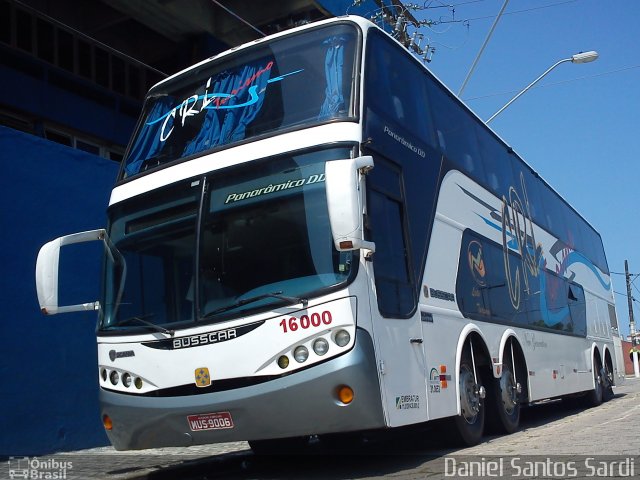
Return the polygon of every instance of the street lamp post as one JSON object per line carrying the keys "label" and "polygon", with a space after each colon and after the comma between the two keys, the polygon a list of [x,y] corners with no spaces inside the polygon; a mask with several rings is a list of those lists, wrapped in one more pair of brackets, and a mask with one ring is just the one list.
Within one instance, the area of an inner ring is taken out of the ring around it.
{"label": "street lamp post", "polygon": [[490,117],[485,123],[487,124],[514,102],[516,100],[525,93],[544,77],[559,65],[563,63],[569,62],[578,64],[587,63],[594,61],[598,58],[598,53],[595,51],[591,51],[587,52],[576,54],[569,58],[563,59],[557,62],[549,68],[542,74],[522,90],[499,110]]}

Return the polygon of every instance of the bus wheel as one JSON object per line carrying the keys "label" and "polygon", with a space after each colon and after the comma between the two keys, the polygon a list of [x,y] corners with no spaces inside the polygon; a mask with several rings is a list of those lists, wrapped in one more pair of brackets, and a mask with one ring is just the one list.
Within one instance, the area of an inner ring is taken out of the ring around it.
{"label": "bus wheel", "polygon": [[603,401],[608,401],[614,397],[613,389],[614,381],[614,376],[612,367],[607,358],[605,360],[604,368],[602,369],[603,389]]}
{"label": "bus wheel", "polygon": [[597,406],[601,404],[603,400],[603,384],[601,371],[602,369],[600,360],[596,359],[593,365],[593,371],[595,387],[594,389],[588,392],[584,398],[584,402],[587,407],[593,407]]}
{"label": "bus wheel", "polygon": [[485,416],[485,407],[484,403],[485,389],[476,383],[473,366],[467,355],[462,356],[459,374],[459,389],[461,413],[454,418],[455,429],[457,434],[456,439],[461,443],[467,446],[472,446],[479,443],[483,435]]}
{"label": "bus wheel", "polygon": [[495,404],[496,421],[495,426],[499,431],[510,434],[514,432],[518,429],[520,417],[520,408],[519,395],[521,391],[521,386],[516,381],[512,366],[508,363],[504,363],[502,369],[502,374],[500,378],[493,380],[493,386],[492,390],[493,396],[492,400]]}

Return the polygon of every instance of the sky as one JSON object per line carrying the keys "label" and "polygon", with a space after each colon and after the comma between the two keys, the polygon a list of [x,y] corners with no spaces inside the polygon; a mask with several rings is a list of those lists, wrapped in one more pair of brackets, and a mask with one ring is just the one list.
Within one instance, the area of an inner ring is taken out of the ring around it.
{"label": "sky", "polygon": [[[585,64],[562,63],[491,122],[491,127],[555,189],[601,233],[610,271],[624,274],[624,260],[628,260],[631,274],[640,274],[640,192],[640,116],[638,112],[640,105],[640,0],[510,0],[461,97],[479,117],[486,120],[521,90],[555,63],[577,53],[595,50],[600,54],[597,61]],[[439,23],[421,30],[435,50],[429,69],[454,92],[458,92],[492,25],[505,0],[429,0],[423,4],[428,8],[413,12],[418,19],[428,19]],[[629,316],[624,275],[612,274],[620,331],[626,336],[629,331]],[[640,326],[640,276],[632,286],[636,324]],[[454,5],[454,14],[448,5]]]}

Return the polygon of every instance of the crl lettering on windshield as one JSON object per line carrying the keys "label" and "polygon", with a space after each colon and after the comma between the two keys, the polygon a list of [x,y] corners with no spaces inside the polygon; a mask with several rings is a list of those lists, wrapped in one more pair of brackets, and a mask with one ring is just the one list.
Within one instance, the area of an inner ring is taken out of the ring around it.
{"label": "crl lettering on windshield", "polygon": [[123,163],[122,177],[126,178],[161,166],[176,160],[211,151],[223,146],[277,132],[291,127],[300,128],[340,118],[352,118],[355,114],[355,56],[357,44],[357,33],[353,25],[339,24],[286,36],[250,46],[198,65],[154,87],[150,92],[145,103],[142,117]]}
{"label": "crl lettering on windshield", "polygon": [[[261,83],[255,84],[263,75],[267,77],[273,66],[272,60],[236,88],[232,89],[230,93],[210,92],[212,77],[208,78],[203,95],[195,94],[189,97],[156,119],[145,122],[150,126],[162,122],[160,130],[160,141],[165,142],[173,132],[175,127],[184,127],[188,117],[196,116],[208,109],[236,109],[250,106],[255,104],[259,101],[260,97],[266,90],[266,84],[282,81],[286,77],[300,73],[302,69],[281,75],[267,80],[263,87]],[[248,97],[243,103],[232,104],[229,100],[237,97],[246,90]],[[217,80],[214,86],[221,82]]]}

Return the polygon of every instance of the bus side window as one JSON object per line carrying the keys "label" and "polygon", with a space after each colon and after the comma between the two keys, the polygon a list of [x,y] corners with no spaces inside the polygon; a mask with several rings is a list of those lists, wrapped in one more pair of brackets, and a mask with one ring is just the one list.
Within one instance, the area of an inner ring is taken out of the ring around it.
{"label": "bus side window", "polygon": [[433,106],[434,118],[439,147],[442,153],[462,171],[467,173],[475,179],[484,180],[473,119],[456,100],[452,100],[449,93],[431,81],[428,85],[429,91],[429,98]]}
{"label": "bus side window", "polygon": [[386,317],[407,317],[415,308],[415,299],[409,267],[409,247],[405,227],[405,216],[400,171],[397,167],[381,158],[375,158],[376,168],[368,176],[368,213],[371,238],[376,244],[376,252],[373,258],[378,305],[381,314]]}
{"label": "bus side window", "polygon": [[396,96],[392,96],[392,102],[395,113],[395,117],[400,123],[404,123],[405,119],[405,116],[403,107],[400,99]]}
{"label": "bus side window", "polygon": [[513,173],[513,166],[519,162],[517,158],[507,150],[507,147],[497,140],[492,133],[484,125],[478,125],[476,129],[480,153],[485,172],[485,178],[487,186],[492,190],[494,194],[500,198],[504,197],[509,201],[509,188],[515,187],[519,190],[520,181],[515,179]]}
{"label": "bus side window", "polygon": [[544,184],[541,192],[542,202],[545,214],[545,219],[546,221],[544,226],[551,232],[557,232],[556,235],[563,230],[564,218],[562,201],[558,196],[551,188]]}
{"label": "bus side window", "polygon": [[568,303],[570,311],[572,327],[572,333],[583,335],[587,335],[586,326],[586,301],[583,289],[578,285],[574,283],[569,283],[569,299]]}
{"label": "bus side window", "polygon": [[[525,165],[522,165],[519,175],[516,168],[515,171],[516,181],[518,181],[518,190],[522,190],[522,201],[525,202],[528,200],[528,212],[531,216],[533,221],[539,225],[544,225],[544,216],[541,197],[539,190],[541,183],[538,174],[534,174],[532,170]],[[524,180],[524,186],[520,185]]]}
{"label": "bus side window", "polygon": [[391,43],[385,38],[374,32],[368,40],[368,72],[365,91],[367,107],[373,109],[384,117],[389,119],[418,138],[422,142],[435,147],[435,142],[431,112],[431,108],[427,85],[433,81],[417,62],[397,51],[400,47]]}

